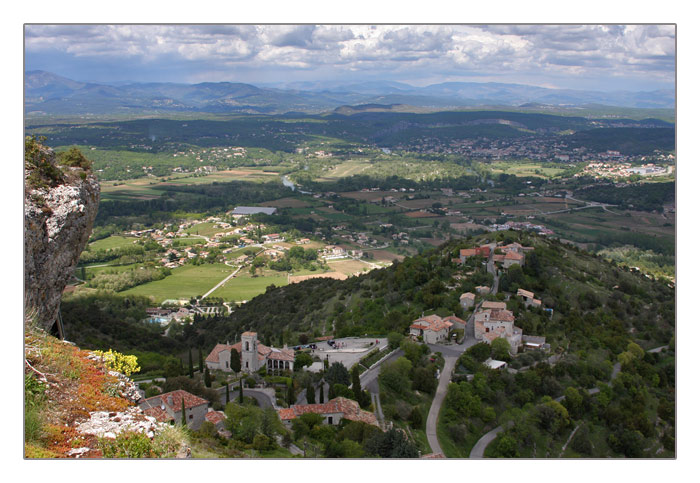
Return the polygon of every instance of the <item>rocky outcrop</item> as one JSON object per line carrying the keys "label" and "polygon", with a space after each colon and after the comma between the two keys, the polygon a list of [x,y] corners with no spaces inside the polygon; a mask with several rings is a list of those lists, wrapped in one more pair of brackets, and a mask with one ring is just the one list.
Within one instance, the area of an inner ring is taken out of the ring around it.
{"label": "rocky outcrop", "polygon": [[[80,254],[87,243],[98,208],[99,198],[99,184],[95,176],[79,168],[63,168],[65,175],[57,185],[32,188],[28,170],[25,179],[24,218],[24,312],[33,316],[38,326],[49,332],[57,321],[61,294],[72,275]],[[55,155],[51,150],[42,147],[44,156],[55,165]]]}

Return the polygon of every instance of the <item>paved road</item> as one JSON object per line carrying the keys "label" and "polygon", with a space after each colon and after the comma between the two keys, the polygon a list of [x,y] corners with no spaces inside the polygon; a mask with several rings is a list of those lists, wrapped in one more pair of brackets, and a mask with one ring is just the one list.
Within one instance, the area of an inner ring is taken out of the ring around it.
{"label": "paved road", "polygon": [[[249,397],[255,398],[261,408],[273,407],[277,410],[276,402],[273,396],[261,389],[243,389],[243,395]],[[239,390],[237,385],[234,387],[230,386],[229,400],[234,402],[238,400],[238,394]],[[221,395],[221,403],[225,405],[226,404],[225,393],[225,387],[221,387],[216,389]]]}
{"label": "paved road", "polygon": [[451,378],[453,370],[459,357],[456,355],[444,356],[445,364],[442,371],[437,389],[430,408],[426,423],[426,435],[433,454],[443,454],[437,436],[437,421],[441,406],[447,392],[447,388]]}

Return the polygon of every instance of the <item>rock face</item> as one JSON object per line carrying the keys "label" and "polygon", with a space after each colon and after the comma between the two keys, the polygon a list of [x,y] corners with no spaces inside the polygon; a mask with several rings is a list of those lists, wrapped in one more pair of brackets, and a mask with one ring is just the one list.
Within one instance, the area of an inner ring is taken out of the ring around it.
{"label": "rock face", "polygon": [[[87,243],[98,208],[100,187],[96,177],[91,174],[80,176],[71,176],[69,171],[65,183],[54,187],[33,189],[25,182],[24,215],[24,301],[25,313],[35,317],[39,327],[49,332],[57,320],[61,295],[72,275],[80,254]],[[45,155],[55,164],[55,154],[47,149]]]}

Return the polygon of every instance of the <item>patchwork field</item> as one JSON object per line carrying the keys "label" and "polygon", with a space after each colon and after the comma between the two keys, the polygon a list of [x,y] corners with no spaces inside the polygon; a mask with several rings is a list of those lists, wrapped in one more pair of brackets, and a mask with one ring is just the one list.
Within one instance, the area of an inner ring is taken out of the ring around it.
{"label": "patchwork field", "polygon": [[231,279],[209,296],[223,298],[223,300],[240,302],[249,300],[260,294],[265,292],[268,286],[273,285],[280,287],[288,284],[286,275],[269,275],[253,277],[243,271]]}
{"label": "patchwork field", "polygon": [[166,299],[189,298],[202,295],[212,288],[232,272],[233,268],[223,264],[206,264],[198,266],[186,265],[172,270],[172,274],[164,279],[137,286],[119,293],[128,294],[151,296],[157,304]]}
{"label": "patchwork field", "polygon": [[115,248],[120,248],[134,245],[138,239],[132,237],[128,237],[113,235],[106,238],[90,243],[89,246],[91,250],[107,250]]}
{"label": "patchwork field", "polygon": [[350,259],[352,260],[333,260],[327,262],[330,268],[337,272],[343,273],[347,275],[352,275],[358,272],[362,272],[371,269],[371,267],[369,264],[362,261],[356,260]]}
{"label": "patchwork field", "polygon": [[324,172],[323,176],[318,177],[316,181],[334,181],[341,178],[361,174],[368,169],[372,167],[372,164],[367,161],[361,160],[351,160],[342,163],[336,166],[331,171]]}

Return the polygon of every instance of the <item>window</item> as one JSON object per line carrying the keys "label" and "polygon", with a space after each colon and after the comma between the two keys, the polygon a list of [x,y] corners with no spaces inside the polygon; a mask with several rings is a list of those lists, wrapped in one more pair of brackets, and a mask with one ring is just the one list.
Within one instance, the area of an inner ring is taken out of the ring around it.
{"label": "window", "polygon": [[190,421],[191,420],[193,419],[193,415],[191,413],[189,416]]}
{"label": "window", "polygon": [[229,368],[229,362],[225,362],[225,367],[228,368]]}
{"label": "window", "polygon": [[249,366],[248,361],[246,361],[245,366],[247,369]]}
{"label": "window", "polygon": [[328,424],[332,424],[331,425],[333,424],[333,420],[332,416],[329,416],[328,419]]}

